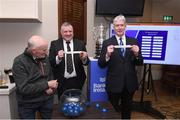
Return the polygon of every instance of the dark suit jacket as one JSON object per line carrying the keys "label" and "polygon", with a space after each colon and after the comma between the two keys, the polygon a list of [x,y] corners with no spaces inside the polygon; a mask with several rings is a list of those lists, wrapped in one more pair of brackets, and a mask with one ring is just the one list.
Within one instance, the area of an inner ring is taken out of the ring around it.
{"label": "dark suit jacket", "polygon": [[[123,87],[126,87],[130,93],[131,92],[132,92],[138,88],[138,82],[135,67],[136,65],[140,65],[143,64],[143,59],[140,53],[136,58],[135,56],[132,51],[131,52],[129,48],[126,48],[126,52],[124,57],[121,55],[120,50],[121,49],[115,48],[114,51],[111,56],[109,61],[107,63],[105,57],[107,50],[107,46],[112,45],[118,45],[118,43],[115,36],[114,36],[104,41],[102,47],[100,58],[98,59],[98,63],[100,67],[108,67],[106,81],[106,90],[110,92],[113,92],[118,93],[122,91]],[[129,45],[138,45],[138,43],[136,39],[132,38],[126,36],[126,44]]]}
{"label": "dark suit jacket", "polygon": [[[63,60],[57,65],[56,64],[56,55],[57,55],[59,50],[64,50],[63,44],[63,40],[61,37],[60,39],[52,41],[50,47],[50,51],[49,56],[51,65],[53,69],[53,74],[54,72],[55,79],[62,80],[60,79],[64,79],[65,63],[65,59],[61,59]],[[80,60],[79,54],[74,54],[74,63],[77,75],[78,81],[79,79],[82,83],[83,84],[86,78],[86,77],[83,65],[87,65],[89,61],[89,57],[88,59],[86,63],[87,64],[83,64],[81,58]],[[74,44],[74,51],[86,51],[86,49],[85,44],[81,41],[76,39],[75,38],[73,42]]]}

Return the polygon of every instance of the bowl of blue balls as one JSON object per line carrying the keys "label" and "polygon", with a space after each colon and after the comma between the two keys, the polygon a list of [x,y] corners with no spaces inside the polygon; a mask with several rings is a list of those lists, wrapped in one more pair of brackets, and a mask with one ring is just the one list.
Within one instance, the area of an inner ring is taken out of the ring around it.
{"label": "bowl of blue balls", "polygon": [[86,110],[87,104],[86,106],[87,102],[85,96],[83,95],[81,90],[77,89],[69,89],[65,91],[62,95],[60,99],[60,104],[59,111],[65,115],[65,116],[70,117],[77,117],[84,113]]}

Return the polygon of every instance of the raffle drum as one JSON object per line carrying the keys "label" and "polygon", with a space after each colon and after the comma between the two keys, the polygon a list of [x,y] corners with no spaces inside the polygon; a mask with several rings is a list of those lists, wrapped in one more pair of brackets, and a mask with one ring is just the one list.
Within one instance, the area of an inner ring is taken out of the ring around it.
{"label": "raffle drum", "polygon": [[85,96],[83,95],[81,90],[77,89],[68,89],[70,90],[66,90],[63,94],[60,99],[60,106],[59,111],[63,113],[65,116],[70,117],[76,117],[80,115],[85,112],[87,106],[86,104],[87,102]]}

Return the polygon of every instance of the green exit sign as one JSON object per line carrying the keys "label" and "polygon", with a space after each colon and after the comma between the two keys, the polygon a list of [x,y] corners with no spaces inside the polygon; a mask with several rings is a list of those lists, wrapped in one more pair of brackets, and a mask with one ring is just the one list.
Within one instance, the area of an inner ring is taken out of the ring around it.
{"label": "green exit sign", "polygon": [[163,16],[163,21],[172,21],[173,20],[173,16]]}

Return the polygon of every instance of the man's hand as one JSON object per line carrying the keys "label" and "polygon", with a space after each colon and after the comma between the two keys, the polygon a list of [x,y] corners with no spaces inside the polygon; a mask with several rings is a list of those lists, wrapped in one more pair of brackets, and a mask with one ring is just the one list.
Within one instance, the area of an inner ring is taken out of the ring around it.
{"label": "man's hand", "polygon": [[51,80],[47,82],[49,83],[48,84],[49,88],[56,89],[57,89],[58,85],[58,84],[57,80]]}
{"label": "man's hand", "polygon": [[81,59],[86,59],[88,56],[87,52],[83,51],[81,51],[79,55]]}
{"label": "man's hand", "polygon": [[109,58],[111,55],[114,51],[114,45],[109,45],[107,48],[107,52],[106,54]]}
{"label": "man's hand", "polygon": [[59,51],[58,52],[58,59],[61,60],[64,56],[64,52],[65,51],[61,50]]}
{"label": "man's hand", "polygon": [[49,88],[45,91],[47,95],[49,95],[54,94],[55,90],[51,89],[53,88]]}
{"label": "man's hand", "polygon": [[139,51],[139,47],[136,45],[132,45],[131,51],[132,50],[135,56],[138,56]]}

